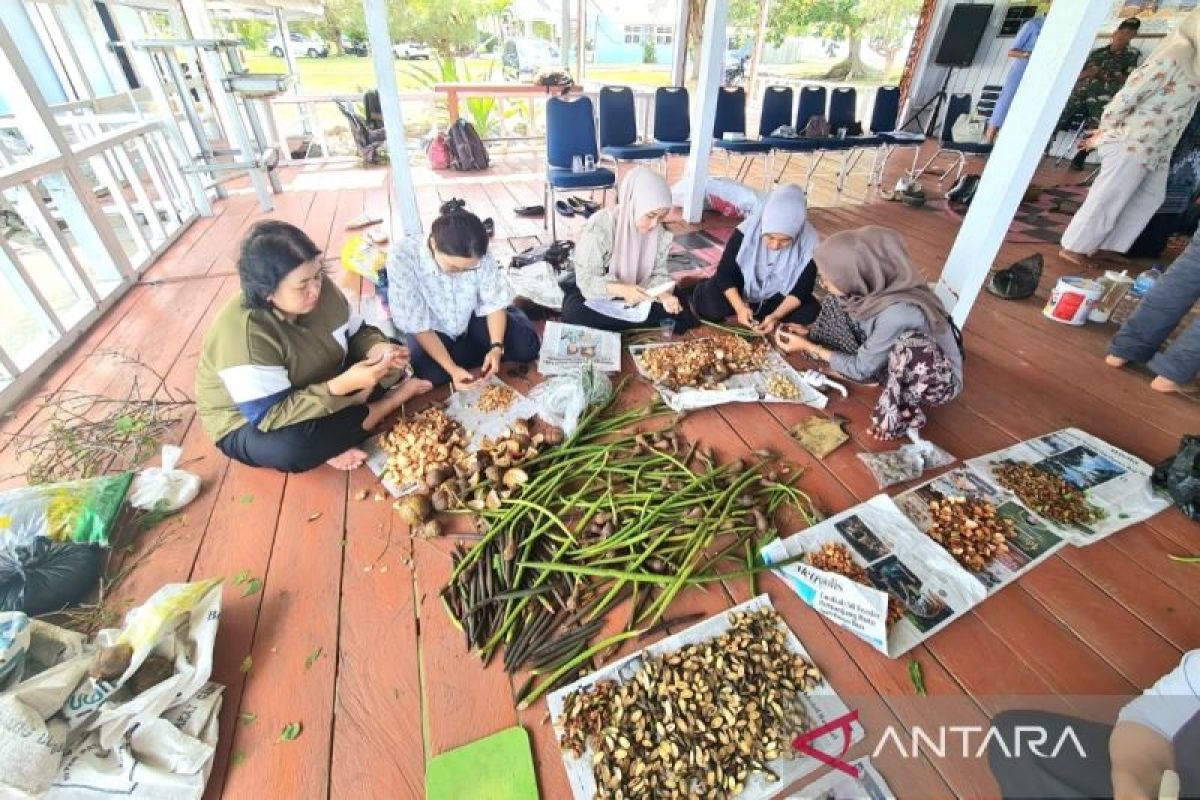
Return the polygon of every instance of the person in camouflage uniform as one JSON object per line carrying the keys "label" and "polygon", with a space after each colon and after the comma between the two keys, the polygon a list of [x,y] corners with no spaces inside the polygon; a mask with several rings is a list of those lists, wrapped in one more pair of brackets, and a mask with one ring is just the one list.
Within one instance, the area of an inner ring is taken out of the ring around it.
{"label": "person in camouflage uniform", "polygon": [[[1072,123],[1072,119],[1081,114],[1086,118],[1088,128],[1094,127],[1107,104],[1122,87],[1128,76],[1138,64],[1141,58],[1141,51],[1129,45],[1140,29],[1140,20],[1135,17],[1123,20],[1113,34],[1111,43],[1107,46],[1095,49],[1089,55],[1061,116],[1059,124],[1060,129],[1072,128],[1078,125],[1078,121]],[[1073,165],[1078,169],[1082,169],[1089,151],[1081,148],[1073,160]]]}

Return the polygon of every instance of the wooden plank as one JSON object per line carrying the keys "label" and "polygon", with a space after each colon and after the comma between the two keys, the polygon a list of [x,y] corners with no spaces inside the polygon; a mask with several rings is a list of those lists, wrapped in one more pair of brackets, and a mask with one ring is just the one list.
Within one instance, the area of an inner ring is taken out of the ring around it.
{"label": "wooden plank", "polygon": [[[245,767],[230,769],[224,791],[232,797],[324,797],[329,791],[329,759],[331,751],[339,619],[339,600],[343,555],[341,540],[345,531],[346,476],[323,467],[307,473],[288,476],[269,562],[262,589],[262,606],[251,649],[254,665],[248,677],[238,711],[257,714],[255,723],[237,727],[233,740],[234,750],[245,754]],[[293,741],[280,741],[281,732],[290,722],[303,725],[303,733]]]}
{"label": "wooden plank", "polygon": [[[393,511],[390,497],[378,502],[373,499],[382,490],[370,471],[361,468],[350,475],[347,508],[338,653],[337,685],[329,797],[348,797],[370,786],[371,796],[416,797],[423,796],[425,759],[422,723],[423,719],[410,539],[404,526]],[[356,499],[363,491],[369,493],[365,500]]]}
{"label": "wooden plank", "polygon": [[[249,747],[234,743],[240,735],[239,712],[254,713],[258,710],[243,703],[243,691],[248,682],[258,683],[268,694],[281,686],[270,646],[262,646],[256,654],[253,650],[264,594],[249,583],[236,584],[234,579],[241,574],[259,580],[266,579],[277,528],[286,475],[230,462],[192,571],[192,580],[224,576],[221,618],[214,653],[212,680],[225,686],[219,735],[213,767],[205,795],[210,800],[221,796],[229,772],[267,770],[268,751],[261,762],[248,760]],[[247,760],[244,765],[231,765],[231,754],[240,751]],[[261,734],[265,749],[278,734],[278,729]],[[265,628],[280,624],[276,616],[268,615]],[[242,672],[243,661],[250,656],[250,670]]]}

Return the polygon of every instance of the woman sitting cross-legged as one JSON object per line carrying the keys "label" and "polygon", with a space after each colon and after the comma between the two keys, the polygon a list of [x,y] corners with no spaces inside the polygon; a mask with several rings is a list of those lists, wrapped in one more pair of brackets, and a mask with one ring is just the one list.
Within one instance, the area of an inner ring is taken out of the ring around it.
{"label": "woman sitting cross-legged", "polygon": [[241,291],[224,306],[206,334],[196,382],[197,409],[204,427],[223,453],[242,464],[300,473],[326,462],[340,470],[361,466],[367,456],[358,446],[378,424],[410,398],[431,389],[429,382],[413,378],[395,386],[409,360],[407,349],[393,343],[351,311],[347,298],[324,274],[318,248],[303,231],[282,221],[258,222],[242,243],[238,263]]}
{"label": "woman sitting cross-legged", "polygon": [[[497,372],[502,361],[526,363],[537,359],[541,341],[525,313],[510,306],[514,296],[494,257],[488,253],[489,237],[480,219],[465,209],[461,200],[444,202],[427,238],[409,236],[393,244],[388,261],[388,298],[393,325],[406,333],[415,374],[432,382],[436,386],[451,382],[458,391],[473,388]],[[481,368],[478,378],[469,370]]]}
{"label": "woman sitting cross-legged", "polygon": [[926,425],[925,408],[941,405],[956,397],[963,388],[963,365],[958,333],[943,306],[911,262],[902,238],[890,229],[872,226],[837,233],[820,244],[813,253],[820,278],[829,295],[811,332],[822,326],[841,333],[824,333],[821,340],[840,342],[835,350],[812,341],[809,329],[784,323],[774,337],[779,347],[789,353],[804,352],[831,365],[832,369],[853,381],[885,385],[873,414],[871,434],[881,439],[897,439]]}
{"label": "woman sitting cross-legged", "polygon": [[739,225],[727,243],[714,276],[694,287],[693,306],[699,317],[717,322],[734,315],[740,324],[764,334],[772,333],[781,321],[807,325],[816,318],[820,306],[813,296],[817,270],[810,259],[820,240],[816,231],[808,221],[805,193],[799,186],[787,185],[775,190],[758,209]]}
{"label": "woman sitting cross-legged", "polygon": [[[564,322],[617,332],[659,323],[667,319],[675,319],[676,331],[681,332],[694,326],[694,320],[673,292],[666,262],[674,236],[661,224],[673,206],[669,186],[661,175],[645,167],[637,167],[626,174],[621,183],[617,207],[596,212],[584,226],[574,257],[575,283],[564,284],[563,317]],[[607,308],[622,303],[631,307],[651,302],[646,318],[624,319],[606,313]]]}

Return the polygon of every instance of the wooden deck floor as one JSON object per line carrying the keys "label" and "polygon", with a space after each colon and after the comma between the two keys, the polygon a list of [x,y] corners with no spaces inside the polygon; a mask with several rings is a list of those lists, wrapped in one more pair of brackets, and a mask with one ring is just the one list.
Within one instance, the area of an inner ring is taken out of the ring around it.
{"label": "wooden deck floor", "polygon": [[[227,583],[213,678],[226,686],[218,755],[207,796],[234,798],[421,798],[427,758],[519,722],[533,735],[542,797],[570,797],[542,702],[524,713],[514,711],[513,686],[497,665],[485,670],[467,653],[436,599],[450,568],[448,541],[413,540],[386,503],[354,498],[376,484],[366,469],[347,476],[326,468],[291,477],[231,464],[208,441],[192,418],[179,431],[186,457],[205,482],[202,494],[111,601],[140,601],[162,583],[248,572],[263,579],[262,591],[248,596]],[[1147,685],[1178,662],[1181,652],[1200,645],[1200,585],[1195,566],[1171,562],[1167,554],[1198,551],[1195,525],[1173,510],[1086,549],[1067,548],[915,651],[931,696],[969,697],[982,714],[993,714],[1005,694],[1123,694]],[[1047,246],[1048,274],[1034,300],[1008,303],[984,294],[967,325],[967,388],[957,401],[933,413],[928,438],[963,459],[1066,425],[1080,426],[1152,462],[1173,453],[1182,432],[1194,431],[1199,409],[1193,400],[1152,393],[1145,375],[1107,370],[1099,363],[1111,328],[1054,326],[1038,314],[1049,286],[1064,270]],[[250,196],[234,195],[193,227],[97,327],[46,376],[45,386],[118,393],[131,379],[106,351],[135,352],[173,385],[190,390],[203,334],[213,314],[237,286],[233,259],[238,238],[261,215]],[[799,483],[825,512],[838,511],[877,492],[854,452],[883,448],[863,435],[874,391],[858,387],[830,409],[851,419],[852,443],[820,463],[789,443],[783,430],[814,412],[804,407],[743,405],[692,413],[684,430],[726,457],[769,444],[808,468]],[[890,661],[812,611],[771,575],[761,583],[841,695],[883,697],[865,727],[920,722],[904,660]],[[327,253],[339,252],[346,222],[365,210],[387,211],[386,172],[343,168],[291,171],[274,216],[303,226]],[[518,248],[542,233],[540,221],[509,219],[508,208],[540,201],[533,160],[438,182],[418,170],[419,206],[429,217],[440,195],[465,197],[474,210],[497,219],[499,244]],[[876,203],[816,208],[811,217],[822,233],[881,221],[903,232],[919,265],[935,275],[957,226],[937,210]],[[883,758],[878,766],[901,797],[994,796],[995,787],[982,761],[943,763]],[[731,598],[697,592],[680,597],[678,610],[715,612]],[[5,420],[3,430],[34,430],[42,419],[31,401]],[[290,743],[278,742],[281,727],[301,721],[304,734]],[[1030,246],[1005,246],[1004,263],[1032,252]],[[253,724],[238,725],[238,712],[256,714]],[[365,287],[346,281],[351,294]]]}

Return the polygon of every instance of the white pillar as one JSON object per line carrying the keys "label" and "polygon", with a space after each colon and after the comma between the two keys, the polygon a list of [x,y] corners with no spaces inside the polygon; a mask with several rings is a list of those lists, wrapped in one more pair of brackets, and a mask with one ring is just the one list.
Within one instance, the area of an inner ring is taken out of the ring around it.
{"label": "white pillar", "polygon": [[576,52],[576,70],[575,81],[578,85],[583,83],[585,70],[586,48],[586,16],[587,6],[584,0],[576,0],[576,28],[575,32]]}
{"label": "white pillar", "polygon": [[[408,158],[403,116],[399,98],[387,17],[386,0],[363,0],[370,47],[386,135],[386,141],[390,159],[390,170],[392,181],[392,209],[398,214],[402,235],[419,234],[422,230]],[[394,240],[396,233],[394,229],[390,232]]]}
{"label": "white pillar", "polygon": [[573,29],[571,23],[571,8],[572,0],[561,0],[560,45],[562,65],[565,70],[571,69],[571,41],[573,33]]}
{"label": "white pillar", "polygon": [[672,84],[676,86],[684,86],[686,74],[687,32],[689,22],[690,10],[690,0],[677,0],[678,5],[673,43],[672,76]]}
{"label": "white pillar", "polygon": [[728,0],[707,0],[700,58],[699,84],[693,102],[691,149],[684,177],[686,184],[683,213],[687,222],[698,223],[701,218],[713,141],[712,137],[718,94],[722,86],[727,35],[726,29]]}
{"label": "white pillar", "polygon": [[1032,179],[1064,104],[1095,40],[1096,32],[1109,10],[1108,3],[1074,1],[1053,4],[1015,97],[1009,115],[983,172],[975,196],[949,254],[936,291],[961,327],[980,291],[1023,196]]}

